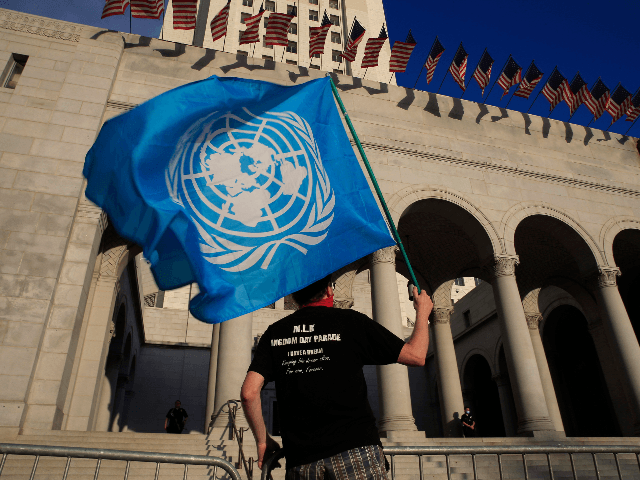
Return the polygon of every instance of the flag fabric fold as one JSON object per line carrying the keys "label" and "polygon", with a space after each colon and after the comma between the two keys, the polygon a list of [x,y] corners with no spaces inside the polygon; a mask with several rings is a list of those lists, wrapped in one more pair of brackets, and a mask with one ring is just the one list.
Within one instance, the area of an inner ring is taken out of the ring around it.
{"label": "flag fabric fold", "polygon": [[173,12],[173,29],[191,30],[195,29],[196,23],[196,17],[198,0],[172,0]]}
{"label": "flag fabric fold", "polygon": [[543,96],[547,99],[550,104],[550,112],[556,107],[558,103],[564,99],[568,88],[568,83],[565,77],[559,71],[556,66],[554,70],[543,88],[542,92]]}
{"label": "flag fabric fold", "polygon": [[227,31],[228,20],[230,7],[230,0],[228,0],[227,3],[210,22],[210,28],[212,35],[213,42],[225,36]]}
{"label": "flag fabric fold", "polygon": [[610,96],[610,91],[603,81],[599,78],[591,89],[590,96],[586,99],[584,103],[594,116],[593,121],[597,120],[604,112],[608,103]]}
{"label": "flag fabric fold", "polygon": [[640,115],[640,90],[639,88],[633,97],[631,101],[631,105],[626,113],[627,116],[626,121],[635,121]]}
{"label": "flag fabric fold", "polygon": [[164,0],[131,0],[130,5],[131,13],[132,17],[137,18],[156,19],[160,18],[164,11]]}
{"label": "flag fabric fold", "polygon": [[129,5],[129,0],[106,0],[102,15],[103,19],[110,16],[119,15],[124,15],[126,10]]}
{"label": "flag fabric fold", "polygon": [[428,56],[425,66],[427,70],[426,75],[428,85],[433,79],[434,73],[438,63],[445,49],[437,37],[436,37]]}
{"label": "flag fabric fold", "polygon": [[352,26],[350,35],[344,51],[341,55],[345,59],[350,62],[354,62],[357,53],[357,49],[364,36],[366,29],[360,24],[356,18],[355,18]]}
{"label": "flag fabric fold", "polygon": [[160,289],[169,290],[197,281],[200,292],[190,303],[191,314],[207,323],[218,323],[264,307],[374,251],[395,244],[352,149],[334,101],[328,77],[289,87],[261,81],[215,76],[168,91],[119,116],[107,120],[86,157],[83,173],[87,179],[86,197],[105,210],[118,233],[142,247]]}
{"label": "flag fabric fold", "polygon": [[532,62],[520,84],[517,89],[514,93],[514,97],[515,96],[523,98],[528,99],[532,92],[536,87],[543,77],[544,73],[538,69],[534,62]]}
{"label": "flag fabric fold", "polygon": [[246,19],[245,23],[248,27],[242,32],[239,43],[241,45],[254,43],[259,42],[259,31],[260,23],[265,11],[262,4],[260,10],[257,14],[250,17]]}
{"label": "flag fabric fold", "polygon": [[632,103],[631,93],[624,88],[620,83],[610,96],[607,104],[606,111],[611,115],[612,119],[611,125],[614,123],[627,112]]}
{"label": "flag fabric fold", "polygon": [[310,27],[310,35],[309,52],[310,58],[316,55],[323,55],[326,41],[326,38],[332,24],[325,10],[322,22],[319,27]]}
{"label": "flag fabric fold", "polygon": [[389,71],[393,73],[399,73],[404,72],[412,52],[417,43],[412,35],[411,30],[410,30],[404,42],[396,41],[392,48],[389,66]]}
{"label": "flag fabric fold", "polygon": [[483,96],[484,94],[484,90],[488,84],[490,80],[491,72],[494,61],[486,49],[485,50],[472,76],[476,81],[481,89]]}
{"label": "flag fabric fold", "polygon": [[266,30],[266,45],[288,46],[288,30],[292,21],[295,16],[291,14],[279,13],[274,12],[269,15]]}
{"label": "flag fabric fold", "polygon": [[497,81],[498,85],[503,89],[503,93],[501,98],[505,96],[509,91],[511,87],[521,82],[522,78],[522,69],[512,56],[510,55],[509,59],[507,63],[503,69]]}
{"label": "flag fabric fold", "polygon": [[569,107],[571,117],[579,107],[579,106],[588,101],[591,101],[591,93],[588,88],[587,81],[586,83],[578,72],[566,90],[565,101]]}
{"label": "flag fabric fold", "polygon": [[464,92],[465,88],[465,76],[467,64],[468,55],[463,46],[462,41],[450,65],[449,70],[454,80],[460,87]]}
{"label": "flag fabric fold", "polygon": [[364,56],[362,61],[361,68],[365,68],[374,67],[378,66],[378,60],[380,51],[382,47],[386,41],[388,37],[384,24],[383,23],[379,36],[376,38],[369,38],[365,45],[365,49]]}

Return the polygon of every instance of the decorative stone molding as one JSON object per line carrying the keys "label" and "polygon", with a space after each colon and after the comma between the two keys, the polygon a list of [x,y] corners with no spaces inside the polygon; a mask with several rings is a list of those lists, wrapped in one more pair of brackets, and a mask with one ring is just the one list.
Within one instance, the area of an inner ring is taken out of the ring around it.
{"label": "decorative stone molding", "polygon": [[597,284],[599,288],[609,287],[613,286],[614,288],[617,284],[616,277],[621,275],[620,269],[616,267],[610,267],[598,266],[598,271]]}
{"label": "decorative stone molding", "polygon": [[515,275],[515,266],[519,264],[519,258],[517,255],[513,256],[501,255],[499,256],[495,256],[493,262],[485,267],[485,271],[486,270],[490,278],[495,278],[507,276],[511,276]]}
{"label": "decorative stone molding", "polygon": [[353,307],[354,303],[354,299],[352,298],[334,298],[334,306],[335,308],[344,309],[349,309]]}
{"label": "decorative stone molding", "polygon": [[526,321],[529,329],[532,330],[537,330],[539,327],[539,325],[543,318],[541,314],[536,312],[525,312]]}
{"label": "decorative stone molding", "polygon": [[396,252],[399,250],[397,246],[391,246],[376,251],[371,254],[371,261],[372,265],[380,263],[390,263],[395,265],[396,257]]}
{"label": "decorative stone molding", "polygon": [[450,308],[437,308],[437,307],[433,309],[433,318],[435,324],[449,324],[451,315],[454,309]]}
{"label": "decorative stone molding", "polygon": [[82,26],[43,18],[4,10],[0,10],[0,28],[58,39],[75,42],[79,42]]}

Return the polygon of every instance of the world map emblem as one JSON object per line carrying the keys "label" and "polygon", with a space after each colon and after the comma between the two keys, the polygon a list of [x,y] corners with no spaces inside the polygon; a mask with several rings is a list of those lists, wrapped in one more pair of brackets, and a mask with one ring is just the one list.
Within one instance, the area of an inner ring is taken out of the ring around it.
{"label": "world map emblem", "polygon": [[326,238],[334,216],[335,196],[321,159],[320,152],[311,127],[306,120],[293,112],[267,112],[256,116],[244,107],[242,111],[226,112],[214,112],[193,123],[181,138],[165,172],[166,185],[173,201],[184,208],[197,228],[201,255],[209,262],[226,271],[239,272],[257,268],[267,269],[278,252],[287,255],[286,249],[294,249],[306,255],[310,248],[321,243]]}

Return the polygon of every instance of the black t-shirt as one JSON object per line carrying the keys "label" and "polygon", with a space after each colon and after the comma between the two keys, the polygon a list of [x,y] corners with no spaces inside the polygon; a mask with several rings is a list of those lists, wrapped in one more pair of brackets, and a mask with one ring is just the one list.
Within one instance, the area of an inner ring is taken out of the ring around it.
{"label": "black t-shirt", "polygon": [[171,408],[165,417],[169,419],[168,429],[170,428],[182,430],[183,424],[184,419],[188,417],[187,411],[182,408]]}
{"label": "black t-shirt", "polygon": [[463,428],[469,428],[473,425],[474,421],[473,416],[465,413],[461,417],[461,421],[466,424],[470,426],[468,427],[466,427],[463,423]]}
{"label": "black t-shirt", "polygon": [[367,388],[362,368],[365,365],[379,365],[395,363],[405,342],[363,314],[350,310],[325,307],[305,307],[270,326],[261,338],[249,369],[262,375],[267,383],[275,380],[281,431],[288,468],[313,462],[353,448],[369,445],[381,445],[373,414],[367,398]]}

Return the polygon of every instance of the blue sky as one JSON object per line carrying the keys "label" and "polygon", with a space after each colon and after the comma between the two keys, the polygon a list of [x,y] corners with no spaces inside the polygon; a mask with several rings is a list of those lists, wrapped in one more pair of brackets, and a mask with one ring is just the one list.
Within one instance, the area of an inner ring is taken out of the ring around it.
{"label": "blue sky", "polygon": [[[384,0],[390,40],[404,40],[410,27],[417,42],[406,73],[396,75],[399,86],[413,87],[436,34],[446,48],[431,84],[427,85],[423,71],[416,89],[436,92],[461,40],[469,54],[467,76],[468,82],[485,46],[495,60],[490,86],[511,53],[525,70],[534,58],[538,67],[548,76],[556,65],[570,81],[578,70],[591,87],[599,76],[612,91],[619,82],[633,94],[640,86],[640,3],[636,0],[611,0],[607,2],[591,0],[494,0],[486,2],[470,1]],[[129,16],[100,19],[104,0],[0,0],[0,7],[120,31],[129,31]],[[132,19],[132,32],[142,35],[158,37],[161,20]],[[514,97],[508,107],[513,110],[526,111],[541,88],[542,82],[528,100]],[[462,92],[449,75],[440,90],[441,94],[460,97]],[[586,106],[581,106],[571,120],[574,124],[587,125],[592,117]],[[549,110],[547,101],[541,94],[529,112],[536,115],[546,116]],[[509,97],[500,100],[501,89],[497,85],[485,101],[489,105],[506,106]],[[481,101],[480,89],[473,80],[464,96],[466,100]],[[569,117],[568,107],[563,102],[551,113],[551,118],[566,121]],[[610,130],[624,134],[631,124],[622,118]],[[607,113],[590,126],[606,129],[610,122],[610,117]],[[628,134],[640,137],[640,120]],[[364,25],[368,29],[378,33],[380,25]]]}

